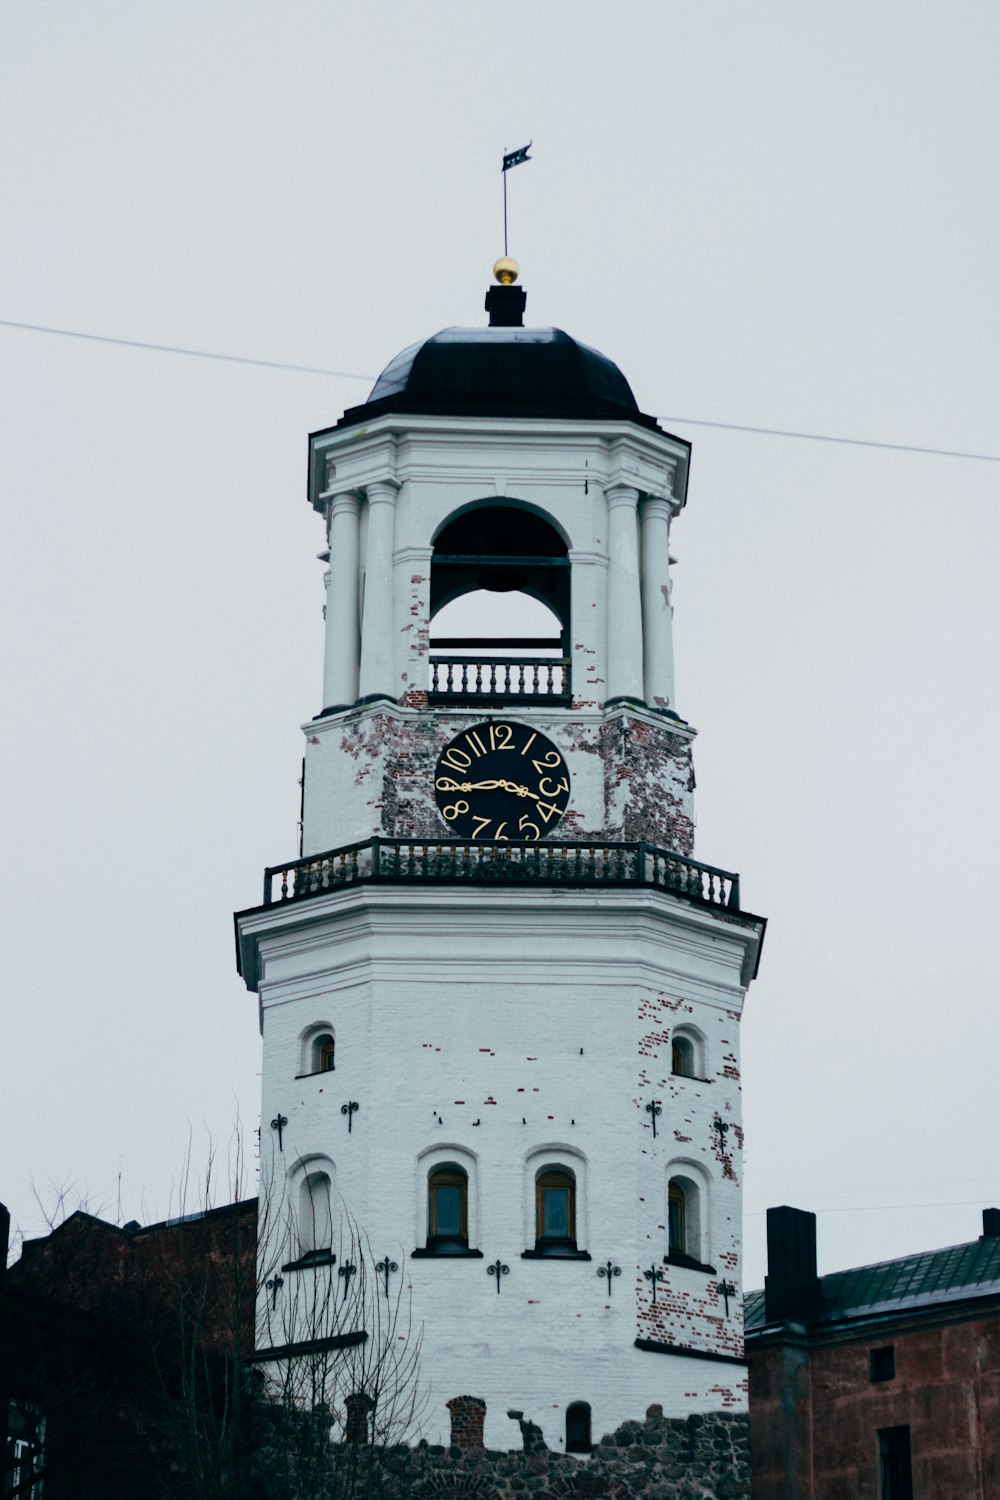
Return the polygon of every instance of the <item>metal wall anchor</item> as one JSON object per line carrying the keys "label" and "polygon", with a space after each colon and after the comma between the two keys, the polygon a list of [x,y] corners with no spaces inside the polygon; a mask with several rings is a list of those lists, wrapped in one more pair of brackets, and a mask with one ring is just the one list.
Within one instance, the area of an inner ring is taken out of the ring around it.
{"label": "metal wall anchor", "polygon": [[610,1294],[612,1283],[612,1279],[621,1276],[621,1268],[613,1263],[609,1260],[605,1265],[598,1268],[596,1273],[599,1277],[606,1278],[608,1283],[608,1289]]}
{"label": "metal wall anchor", "polygon": [[495,1262],[487,1268],[487,1274],[495,1276],[497,1283],[497,1291],[499,1295],[501,1281],[501,1277],[509,1274],[509,1266],[501,1262],[499,1258]]}
{"label": "metal wall anchor", "polygon": [[657,1283],[663,1281],[664,1277],[664,1271],[654,1265],[643,1272],[644,1278],[652,1283],[652,1299],[654,1306],[657,1300],[656,1293]]}
{"label": "metal wall anchor", "polygon": [[398,1271],[398,1266],[396,1262],[387,1257],[376,1264],[376,1272],[384,1276],[385,1293],[388,1298],[389,1292],[389,1279],[390,1273],[394,1273]]}

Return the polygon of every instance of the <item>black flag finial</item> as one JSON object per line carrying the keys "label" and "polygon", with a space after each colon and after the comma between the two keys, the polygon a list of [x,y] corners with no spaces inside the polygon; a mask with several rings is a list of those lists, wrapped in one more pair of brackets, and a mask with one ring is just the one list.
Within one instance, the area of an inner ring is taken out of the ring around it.
{"label": "black flag finial", "polygon": [[528,155],[533,142],[529,141],[527,145],[503,156],[502,172],[506,172],[513,167],[533,159]]}
{"label": "black flag finial", "polygon": [[529,152],[533,142],[529,141],[525,146],[509,153],[505,152],[502,161],[504,213],[504,257],[508,256],[507,210],[507,173],[511,168],[531,160]]}

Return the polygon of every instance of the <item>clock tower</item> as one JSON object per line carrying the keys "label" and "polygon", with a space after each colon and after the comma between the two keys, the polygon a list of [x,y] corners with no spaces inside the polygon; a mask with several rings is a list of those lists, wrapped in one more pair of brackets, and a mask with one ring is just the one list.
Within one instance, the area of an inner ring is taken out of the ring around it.
{"label": "clock tower", "polygon": [[[259,997],[263,1044],[259,1344],[277,1369],[314,1348],[342,1353],[384,1339],[389,1307],[407,1312],[391,1340],[421,1350],[414,1376],[427,1398],[420,1434],[447,1443],[450,1412],[476,1410],[490,1448],[513,1446],[512,1409],[540,1428],[549,1449],[578,1452],[657,1402],[668,1416],[746,1408],[741,1272],[740,1016],[765,924],[742,908],[738,876],[693,858],[692,737],[674,692],[669,530],[686,503],[690,446],[643,413],[615,363],[557,328],[523,326],[525,294],[509,261],[486,296],[487,327],[446,329],[394,357],[364,403],[309,439],[309,499],[327,526],[323,702],[306,726],[301,854],[266,871],[263,904],[236,915],[241,974]],[[378,1401],[358,1373],[356,1397]]]}

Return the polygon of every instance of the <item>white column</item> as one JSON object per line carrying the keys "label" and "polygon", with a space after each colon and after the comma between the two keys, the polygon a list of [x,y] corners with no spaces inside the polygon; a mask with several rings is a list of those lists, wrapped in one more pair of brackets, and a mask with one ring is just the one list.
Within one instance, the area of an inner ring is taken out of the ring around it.
{"label": "white column", "polygon": [[644,664],[644,697],[647,704],[662,709],[673,708],[674,680],[669,568],[669,538],[670,508],[668,501],[661,498],[646,498],[640,509],[641,535],[641,592]]}
{"label": "white column", "polygon": [[358,696],[360,652],[359,605],[359,527],[360,499],[354,492],[336,494],[329,504],[330,524],[329,536],[330,548],[329,580],[327,588],[323,708],[331,708],[353,704]]}
{"label": "white column", "polygon": [[433,547],[397,547],[394,556],[395,621],[394,626],[395,673],[400,701],[411,706],[425,707],[428,684],[430,575]]}
{"label": "white column", "polygon": [[607,641],[603,624],[607,616],[607,558],[603,553],[570,548],[571,582],[570,650],[572,658],[572,692],[574,708],[599,708],[606,695],[607,671]]}
{"label": "white column", "polygon": [[607,659],[607,698],[628,697],[641,700],[643,695],[642,644],[642,618],[639,580],[637,518],[638,491],[630,486],[616,485],[607,491],[609,522],[608,541],[609,555],[607,619],[608,654]]}
{"label": "white column", "polygon": [[367,486],[368,520],[361,640],[360,697],[386,696],[395,699],[398,695],[393,648],[394,610],[393,567],[395,506],[397,487],[396,481],[378,481]]}

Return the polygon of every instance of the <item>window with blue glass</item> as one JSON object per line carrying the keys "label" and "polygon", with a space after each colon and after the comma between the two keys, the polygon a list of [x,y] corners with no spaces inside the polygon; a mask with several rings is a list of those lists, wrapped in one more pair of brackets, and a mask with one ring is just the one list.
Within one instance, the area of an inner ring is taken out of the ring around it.
{"label": "window with blue glass", "polygon": [[536,1245],[538,1249],[550,1248],[576,1250],[576,1217],[575,1210],[576,1182],[573,1173],[562,1167],[552,1167],[539,1172],[536,1181]]}
{"label": "window with blue glass", "polygon": [[468,1248],[468,1175],[457,1163],[445,1162],[434,1168],[428,1177],[428,1247],[439,1253],[447,1253],[451,1250],[462,1250]]}

